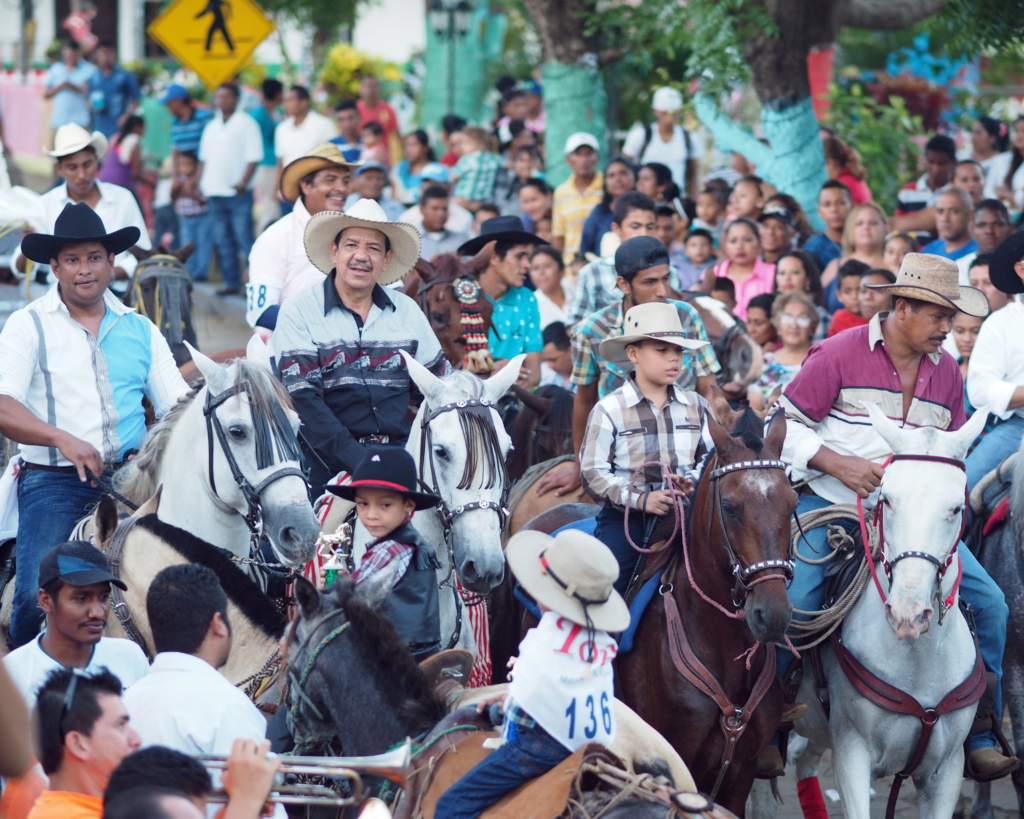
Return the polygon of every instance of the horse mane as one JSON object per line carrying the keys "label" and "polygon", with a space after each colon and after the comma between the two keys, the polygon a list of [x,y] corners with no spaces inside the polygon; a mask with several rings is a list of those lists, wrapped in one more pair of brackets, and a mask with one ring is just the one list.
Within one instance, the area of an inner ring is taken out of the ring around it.
{"label": "horse mane", "polygon": [[764,445],[764,420],[753,410],[748,406],[742,410],[730,431],[731,436],[740,440],[744,446],[756,455],[760,455]]}
{"label": "horse mane", "polygon": [[229,600],[266,635],[276,640],[280,640],[288,624],[276,606],[259,588],[222,550],[187,531],[162,521],[153,513],[139,519],[136,525],[157,537],[177,552],[189,562],[206,566],[215,573]]}
{"label": "horse mane", "polygon": [[[542,418],[527,404],[522,404],[511,431],[513,448],[510,459],[509,469],[512,474],[521,476],[528,469],[532,455],[531,444],[535,427]],[[571,392],[550,383],[533,391],[538,398],[551,399],[551,404],[545,416],[547,427],[552,430],[567,429],[571,435],[574,398]],[[551,457],[558,457],[562,452],[551,453]]]}
{"label": "horse mane", "polygon": [[[465,466],[457,488],[462,489],[470,488],[479,473],[484,482],[480,488],[492,488],[506,472],[505,462],[496,428],[492,420],[490,407],[467,407],[457,415],[467,448],[467,457]],[[473,374],[463,370],[456,370],[444,377],[443,382],[448,389],[460,392],[460,399],[482,399],[484,391],[484,382]],[[486,475],[481,474],[482,469],[486,469]]]}

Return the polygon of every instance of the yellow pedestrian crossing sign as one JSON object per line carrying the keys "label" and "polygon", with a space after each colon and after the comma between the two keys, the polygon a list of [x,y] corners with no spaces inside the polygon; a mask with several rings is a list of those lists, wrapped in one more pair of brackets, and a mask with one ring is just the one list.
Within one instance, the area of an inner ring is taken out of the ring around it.
{"label": "yellow pedestrian crossing sign", "polygon": [[259,44],[274,30],[274,24],[258,5],[250,0],[175,0],[148,28],[148,33],[182,64],[193,71],[211,91],[223,83],[231,80],[246,63]]}

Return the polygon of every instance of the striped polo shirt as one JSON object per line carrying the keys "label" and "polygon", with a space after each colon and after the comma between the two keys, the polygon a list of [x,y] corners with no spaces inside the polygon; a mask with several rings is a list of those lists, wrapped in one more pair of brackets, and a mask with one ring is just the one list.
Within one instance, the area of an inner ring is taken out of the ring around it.
{"label": "striped polo shirt", "polygon": [[214,118],[213,112],[207,109],[198,108],[193,105],[193,113],[187,122],[175,117],[172,120],[170,133],[172,146],[179,151],[189,151],[198,153],[201,137],[206,125]]}
{"label": "striped polo shirt", "polygon": [[[795,378],[786,386],[781,400],[788,422],[783,460],[792,465],[792,477],[798,481],[821,474],[807,465],[823,445],[842,455],[853,455],[882,463],[890,452],[889,446],[872,427],[865,404],[873,403],[900,428],[932,427],[948,431],[958,430],[966,421],[963,380],[956,361],[941,349],[922,358],[912,403],[904,423],[902,383],[882,334],[881,323],[889,313],[883,312],[874,316],[868,325],[849,329],[812,347]],[[815,493],[834,503],[855,503],[857,495],[836,478],[826,474],[809,485]],[[877,498],[877,491],[865,503],[873,507]]]}
{"label": "striped polo shirt", "polygon": [[952,187],[949,183],[935,190],[931,189],[928,184],[928,175],[924,174],[919,180],[907,184],[899,191],[896,212],[896,216],[903,215],[927,208],[935,205],[940,194]]}

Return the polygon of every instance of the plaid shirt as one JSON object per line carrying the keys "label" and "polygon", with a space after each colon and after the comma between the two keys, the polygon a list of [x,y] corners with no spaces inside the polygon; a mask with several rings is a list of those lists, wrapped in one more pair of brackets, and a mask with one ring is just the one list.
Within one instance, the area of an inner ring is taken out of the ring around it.
{"label": "plaid shirt", "polygon": [[616,302],[621,302],[623,294],[617,285],[617,274],[614,263],[614,253],[589,264],[580,269],[577,279],[577,285],[567,319],[569,325],[576,324],[592,314]]}
{"label": "plaid shirt", "polygon": [[580,249],[584,224],[591,212],[603,200],[603,175],[599,170],[590,184],[582,194],[576,189],[576,174],[572,175],[555,189],[553,196],[552,219],[552,235],[564,237],[563,258],[566,265],[570,265]]}
{"label": "plaid shirt", "polygon": [[[574,364],[571,382],[578,387],[599,381],[599,397],[603,398],[622,385],[631,369],[627,367],[608,362],[599,354],[600,341],[622,335],[623,303],[621,299],[604,309],[589,316],[577,325],[571,334],[571,341]],[[678,387],[685,389],[694,388],[698,377],[713,375],[719,372],[721,368],[715,356],[712,346],[709,344],[697,350],[684,350],[684,364],[676,383]],[[708,340],[703,324],[696,310],[684,302],[670,301],[679,311],[680,321],[686,338]]]}
{"label": "plaid shirt", "polygon": [[395,584],[403,577],[411,563],[414,551],[413,545],[394,541],[389,539],[380,539],[368,547],[362,558],[359,566],[353,574],[356,587],[386,568],[393,562],[397,561],[398,568],[394,580]]}
{"label": "plaid shirt", "polygon": [[461,157],[453,169],[452,174],[456,181],[453,193],[455,197],[477,202],[485,202],[493,199],[498,176],[502,166],[501,157],[489,152],[477,151]]}
{"label": "plaid shirt", "polygon": [[[651,461],[666,465],[672,473],[691,477],[695,483],[709,453],[714,447],[707,421],[709,410],[707,403],[701,396],[689,390],[670,387],[668,399],[660,410],[639,391],[631,375],[621,387],[600,401],[591,412],[580,456],[583,488],[597,501],[623,509],[626,504],[630,481],[634,472],[643,464]],[[646,468],[641,480],[637,481],[629,501],[631,508],[637,509],[640,496],[646,491],[665,489],[661,466]]]}

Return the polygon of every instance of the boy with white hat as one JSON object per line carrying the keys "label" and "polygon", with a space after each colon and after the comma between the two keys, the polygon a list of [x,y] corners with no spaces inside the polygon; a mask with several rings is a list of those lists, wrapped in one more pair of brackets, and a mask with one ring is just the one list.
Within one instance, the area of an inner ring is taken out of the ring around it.
{"label": "boy with white hat", "polygon": [[[613,663],[618,646],[609,633],[621,632],[630,626],[629,608],[612,586],[619,571],[613,554],[593,537],[572,529],[553,536],[533,531],[520,531],[509,541],[506,552],[509,566],[524,589],[536,600],[542,613],[540,621],[522,640],[504,708],[503,744],[447,791],[436,804],[435,815],[447,819],[472,819],[524,782],[545,773],[589,742],[609,746],[615,737]],[[505,696],[501,695],[478,703],[478,711]]]}
{"label": "boy with white hat", "polygon": [[[674,304],[654,302],[632,307],[625,315],[622,336],[606,339],[600,344],[600,353],[606,360],[635,367],[622,385],[599,402],[591,412],[580,456],[582,483],[587,493],[603,506],[596,520],[595,536],[609,548],[619,562],[620,572],[615,588],[624,594],[640,556],[629,541],[644,549],[660,518],[672,510],[674,488],[664,484],[664,469],[668,469],[675,490],[688,495],[713,444],[708,426],[709,407],[699,394],[676,385],[686,350],[700,349],[709,342],[687,339]],[[632,509],[627,538],[625,507]],[[633,476],[642,469],[631,493]]]}

